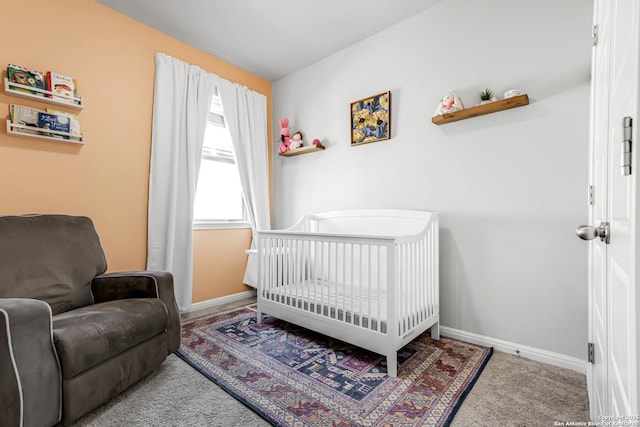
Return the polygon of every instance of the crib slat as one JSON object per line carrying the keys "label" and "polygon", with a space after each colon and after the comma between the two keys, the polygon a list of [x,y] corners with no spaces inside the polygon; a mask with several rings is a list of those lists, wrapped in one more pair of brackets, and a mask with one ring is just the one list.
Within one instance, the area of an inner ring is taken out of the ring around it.
{"label": "crib slat", "polygon": [[366,306],[364,309],[365,326],[367,329],[371,329],[372,301],[371,294],[372,290],[371,285],[370,271],[371,259],[371,245],[365,245],[366,251],[366,255],[363,261],[363,267],[364,271],[363,276],[363,286],[365,290],[365,296]]}
{"label": "crib slat", "polygon": [[411,298],[408,305],[408,309],[409,311],[407,316],[409,320],[408,325],[409,330],[413,329],[415,325],[415,305],[416,301],[415,276],[415,266],[414,261],[415,257],[414,250],[414,245],[415,244],[411,243],[407,245],[408,247],[408,255],[407,260],[410,291]]}
{"label": "crib slat", "polygon": [[422,274],[423,288],[422,303],[421,310],[423,314],[423,321],[428,317],[428,293],[430,284],[429,283],[428,276],[427,263],[428,259],[427,242],[427,238],[424,238],[421,243],[422,252],[421,261],[420,260]]}
{"label": "crib slat", "polygon": [[376,276],[377,286],[377,331],[380,332],[382,331],[382,321],[383,319],[381,309],[382,311],[382,290],[381,281],[382,283],[381,276],[381,262],[382,264],[381,255],[381,247],[377,244],[377,258],[376,262],[377,272]]}
{"label": "crib slat", "polygon": [[406,246],[407,255],[406,259],[407,271],[407,286],[409,290],[408,294],[411,296],[407,303],[407,311],[406,315],[407,319],[407,331],[410,331],[413,327],[414,323],[413,312],[414,303],[415,299],[414,290],[414,282],[413,267],[412,263],[413,255],[413,246],[411,243],[407,243]]}
{"label": "crib slat", "polygon": [[339,265],[340,254],[343,247],[344,243],[340,242],[336,242],[336,250],[334,267],[335,273],[334,271],[334,276],[335,280],[333,285],[335,288],[336,299],[335,314],[336,319],[340,320],[340,313],[341,303],[340,298],[342,298],[339,289],[339,283],[340,283],[339,279],[340,263]]}
{"label": "crib slat", "polygon": [[[408,271],[408,250],[406,244],[401,244],[402,264],[402,285],[403,293],[399,295],[400,300],[402,303],[402,334],[405,334],[408,329],[408,311],[409,313],[408,307],[410,296],[409,290]],[[401,295],[407,295],[408,297],[401,298]]]}
{"label": "crib slat", "polygon": [[273,301],[274,298],[272,290],[273,284],[276,280],[274,277],[274,273],[278,268],[278,260],[273,256],[273,252],[275,245],[275,239],[269,239],[268,251],[266,254],[269,260],[269,274],[266,287],[265,293],[268,292],[268,294],[264,296]]}
{"label": "crib slat", "polygon": [[273,268],[271,273],[272,279],[269,285],[270,299],[279,301],[279,296],[275,294],[276,288],[281,282],[281,277],[278,275],[281,275],[283,270],[282,260],[278,253],[280,243],[280,239],[274,239],[272,243],[273,244],[272,249],[270,255],[273,259],[274,268]]}
{"label": "crib slat", "polygon": [[288,305],[290,300],[289,296],[294,277],[293,249],[293,243],[291,239],[286,239],[285,244],[284,257],[286,265],[285,270],[287,273],[285,281],[285,285],[283,288],[283,304]]}
{"label": "crib slat", "polygon": [[[405,246],[405,255],[406,277],[407,294],[412,296],[412,268],[411,264],[412,250],[411,244],[407,243]],[[406,319],[406,328],[405,333],[411,330],[413,322],[412,315],[412,299],[410,296],[410,299],[406,301],[406,311],[405,315]]]}
{"label": "crib slat", "polygon": [[288,292],[287,305],[294,306],[295,296],[299,272],[298,268],[297,257],[297,239],[291,239],[290,242],[290,255],[292,278],[290,284],[287,288]]}
{"label": "crib slat", "polygon": [[269,239],[268,244],[268,252],[264,255],[268,257],[269,268],[265,292],[262,293],[267,299],[273,300],[273,294],[272,289],[274,281],[275,281],[273,277],[274,272],[277,268],[277,263],[276,265],[277,260],[273,256],[273,251],[274,239]]}
{"label": "crib slat", "polygon": [[415,328],[417,324],[417,318],[418,294],[418,290],[417,283],[418,285],[416,260],[417,258],[417,250],[415,242],[410,244],[411,257],[409,262],[411,270],[411,283],[412,291],[413,299],[412,297],[410,312],[411,310],[411,329]]}
{"label": "crib slat", "polygon": [[433,248],[434,238],[433,227],[432,227],[429,234],[427,243],[429,249],[430,255],[427,260],[427,266],[429,273],[429,279],[428,277],[429,285],[429,312],[428,310],[429,315],[433,315],[435,308],[435,296],[433,283],[434,279],[433,273],[434,269],[434,265]]}
{"label": "crib slat", "polygon": [[351,301],[350,305],[351,321],[350,323],[356,325],[355,319],[354,298],[354,266],[355,260],[354,249],[355,245],[351,243],[350,247],[351,247],[350,251],[351,255],[350,270],[350,282],[351,292],[350,297]]}
{"label": "crib slat", "polygon": [[419,250],[418,242],[414,242],[411,246],[412,246],[412,261],[411,259],[413,282],[413,289],[414,299],[412,302],[412,312],[413,324],[412,328],[416,328],[419,323],[419,311],[420,303],[419,294],[420,290],[419,273],[419,267],[417,263],[418,262]]}
{"label": "crib slat", "polygon": [[301,308],[301,301],[300,297],[302,289],[304,277],[304,266],[303,262],[304,258],[303,255],[304,241],[297,239],[296,242],[296,250],[297,258],[296,262],[298,267],[298,273],[296,286],[294,295],[295,299],[295,305],[297,308]]}
{"label": "crib slat", "polygon": [[429,270],[428,265],[430,256],[429,243],[429,235],[423,239],[423,247],[424,255],[421,263],[423,266],[423,273],[424,279],[426,286],[424,293],[424,302],[423,309],[425,314],[425,318],[430,317],[431,313],[431,305],[432,305],[429,293],[429,291],[432,286],[432,282],[429,276]]}
{"label": "crib slat", "polygon": [[430,295],[430,313],[431,315],[435,314],[436,306],[438,299],[437,292],[438,290],[436,285],[435,287],[435,275],[437,271],[438,267],[437,263],[437,259],[434,255],[434,253],[437,235],[437,230],[432,226],[431,232],[429,236],[429,245],[431,256],[429,257],[430,285],[431,294]]}
{"label": "crib slat", "polygon": [[438,307],[435,309],[439,314],[439,251],[438,247],[439,237],[439,231],[438,227],[434,224],[432,224],[433,236],[433,242],[432,253],[435,260],[433,270],[433,286],[435,294],[434,303]]}
{"label": "crib slat", "polygon": [[321,305],[323,301],[324,292],[322,286],[322,279],[324,276],[324,260],[323,262],[324,254],[324,250],[325,242],[320,242],[319,265],[320,270],[319,281],[316,286],[315,290],[316,302],[316,307],[317,313],[321,314]]}
{"label": "crib slat", "polygon": [[285,281],[285,271],[284,248],[283,250],[284,240],[279,238],[277,241],[276,250],[274,254],[278,267],[276,271],[277,276],[276,281],[273,285],[273,291],[277,301],[281,303],[281,297],[280,293],[283,285]]}
{"label": "crib slat", "polygon": [[342,304],[341,302],[342,310],[342,321],[346,323],[346,294],[347,296],[346,289],[346,274],[347,256],[346,258],[347,250],[347,244],[342,243],[342,275],[341,279],[342,287]]}
{"label": "crib slat", "polygon": [[309,293],[314,279],[313,258],[314,260],[313,246],[314,242],[307,239],[307,256],[308,274],[305,287],[303,291],[303,308],[310,311],[311,307],[309,304]]}
{"label": "crib slat", "polygon": [[437,265],[438,260],[437,256],[433,256],[437,250],[436,248],[438,235],[436,228],[432,228],[432,232],[430,235],[430,249],[432,256],[430,256],[430,268],[431,276],[430,281],[432,285],[431,288],[432,292],[431,297],[431,312],[433,315],[436,309],[436,306],[438,303],[438,287],[434,285],[437,279],[438,263]]}
{"label": "crib slat", "polygon": [[420,276],[420,318],[420,322],[424,321],[426,318],[425,308],[428,307],[424,304],[427,302],[425,297],[428,289],[429,284],[426,279],[424,262],[426,257],[425,246],[425,239],[421,239],[420,244],[419,266]]}
{"label": "crib slat", "polygon": [[412,266],[414,277],[414,292],[416,296],[414,302],[413,317],[414,315],[414,324],[416,328],[419,324],[421,315],[420,313],[421,303],[420,296],[421,292],[422,284],[420,280],[420,268],[419,264],[420,260],[420,242],[414,242],[413,245],[414,256],[413,257]]}
{"label": "crib slat", "polygon": [[[310,296],[310,300],[312,301],[316,300],[317,296],[316,291],[318,285],[319,271],[318,263],[320,258],[320,252],[319,243],[316,239],[314,242],[314,280],[312,285],[309,290]],[[310,305],[309,310],[312,311],[317,311],[317,304],[312,307]]]}
{"label": "crib slat", "polygon": [[399,272],[395,271],[399,261],[398,247],[394,245],[389,245],[387,248],[387,293],[387,317],[388,321],[387,330],[387,336],[391,337],[394,342],[390,343],[395,347],[395,342],[400,331],[399,331],[397,307],[398,307],[396,300],[399,294],[400,289],[397,287],[399,280]]}
{"label": "crib slat", "polygon": [[358,267],[358,296],[359,296],[358,300],[359,304],[358,313],[358,317],[359,319],[358,324],[360,327],[364,327],[363,320],[363,294],[364,296],[363,287],[363,261],[362,263],[363,257],[363,244],[358,244],[359,251],[358,262],[357,269]]}
{"label": "crib slat", "polygon": [[398,318],[398,322],[399,334],[402,335],[404,330],[403,323],[404,303],[401,297],[405,292],[404,287],[404,282],[403,278],[405,267],[404,269],[403,245],[398,245],[396,249],[397,253],[398,261],[398,271],[396,275],[396,285],[398,290],[397,294],[398,300],[396,303],[396,309]]}

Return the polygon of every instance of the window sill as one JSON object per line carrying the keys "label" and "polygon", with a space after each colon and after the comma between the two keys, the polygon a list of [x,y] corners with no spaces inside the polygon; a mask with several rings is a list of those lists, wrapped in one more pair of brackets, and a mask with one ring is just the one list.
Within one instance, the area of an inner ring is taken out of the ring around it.
{"label": "window sill", "polygon": [[250,229],[251,227],[250,223],[241,221],[194,221],[193,225],[193,229],[196,230],[224,229]]}

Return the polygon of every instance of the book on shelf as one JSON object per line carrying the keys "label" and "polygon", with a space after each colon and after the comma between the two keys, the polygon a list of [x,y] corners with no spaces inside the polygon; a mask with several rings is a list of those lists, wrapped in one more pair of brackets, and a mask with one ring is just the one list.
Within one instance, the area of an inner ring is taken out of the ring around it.
{"label": "book on shelf", "polygon": [[47,71],[46,75],[47,89],[52,92],[52,98],[68,102],[74,102],[79,105],[79,101],[73,100],[74,97],[77,97],[77,81],[71,77],[55,72]]}
{"label": "book on shelf", "polygon": [[[76,115],[71,113],[49,109],[45,111],[14,104],[10,104],[9,108],[10,118],[10,123],[27,127],[14,127],[11,129],[15,132],[38,135],[62,139],[81,141],[82,137],[80,133],[80,125]],[[61,135],[49,131],[66,132],[72,135]]]}
{"label": "book on shelf", "polygon": [[61,111],[54,108],[46,108],[47,113],[54,114],[60,116],[60,115],[65,116],[69,118],[69,132],[72,134],[69,139],[77,141],[81,141],[81,136],[80,123],[77,114],[71,113],[65,111]]}
{"label": "book on shelf", "polygon": [[[12,64],[9,64],[7,68],[8,79],[10,83],[14,83],[39,89],[44,90],[46,89],[45,78],[44,74],[35,70],[30,70],[24,67]],[[29,89],[15,86],[11,89],[18,91],[29,93],[39,96],[45,97],[48,96],[44,93]]]}
{"label": "book on shelf", "polygon": [[26,126],[33,129],[14,128],[15,132],[30,134],[39,134],[38,130],[39,124],[39,114],[43,111],[19,105],[10,104],[10,119],[11,123]]}
{"label": "book on shelf", "polygon": [[61,135],[44,131],[47,130],[70,133],[70,121],[69,116],[53,114],[45,112],[38,112],[38,127],[44,130],[39,133],[45,136],[63,139],[70,139],[69,135]]}

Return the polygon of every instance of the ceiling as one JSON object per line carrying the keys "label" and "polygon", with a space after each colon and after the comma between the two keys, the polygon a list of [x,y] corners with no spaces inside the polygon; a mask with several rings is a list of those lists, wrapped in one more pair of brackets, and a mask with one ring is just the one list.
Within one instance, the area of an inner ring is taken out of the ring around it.
{"label": "ceiling", "polygon": [[440,0],[201,0],[96,0],[100,3],[264,79],[273,82],[349,46],[428,8]]}

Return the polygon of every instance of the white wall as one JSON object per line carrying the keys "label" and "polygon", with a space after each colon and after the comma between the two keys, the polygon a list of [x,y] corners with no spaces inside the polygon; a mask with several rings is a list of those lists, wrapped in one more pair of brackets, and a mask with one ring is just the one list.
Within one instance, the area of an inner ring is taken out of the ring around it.
{"label": "white wall", "polygon": [[[274,128],[278,132],[277,117],[289,117],[291,132],[302,129],[307,143],[318,137],[327,147],[326,151],[287,158],[274,155],[274,227],[290,226],[303,213],[350,208],[406,208],[438,211],[441,216],[441,321],[444,326],[584,359],[587,337],[586,244],[575,237],[574,227],[586,222],[586,204],[590,54],[591,1],[580,0],[484,0],[448,0],[273,84]],[[510,88],[520,88],[529,95],[531,105],[440,126],[432,125],[431,117],[442,94],[454,89],[468,107],[478,103],[477,94],[487,86],[501,95]],[[392,139],[351,148],[349,106],[353,101],[388,90],[392,92]]]}

